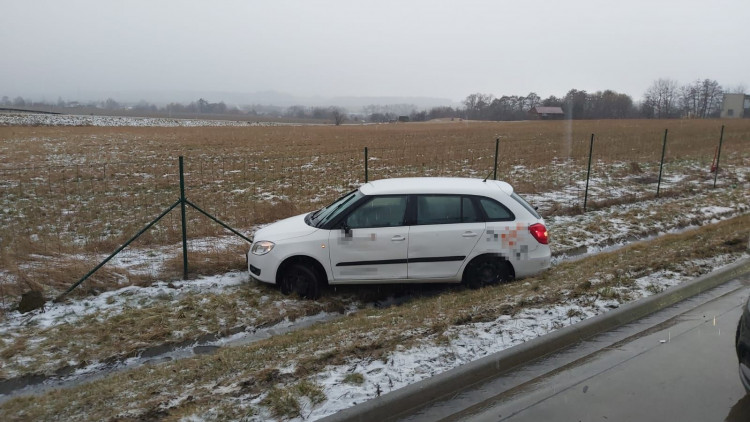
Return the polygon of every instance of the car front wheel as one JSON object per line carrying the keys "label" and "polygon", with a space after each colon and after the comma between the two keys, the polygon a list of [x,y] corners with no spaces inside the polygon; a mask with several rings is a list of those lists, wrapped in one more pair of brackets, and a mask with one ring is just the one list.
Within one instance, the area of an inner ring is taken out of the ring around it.
{"label": "car front wheel", "polygon": [[303,298],[312,299],[316,299],[320,297],[320,285],[317,276],[313,270],[308,267],[301,264],[293,264],[284,271],[281,280],[281,290],[283,294],[296,294]]}
{"label": "car front wheel", "polygon": [[463,284],[472,289],[479,288],[486,285],[490,285],[501,282],[506,282],[512,280],[512,272],[510,268],[510,264],[505,260],[497,257],[489,256],[482,256],[473,260],[466,269],[463,276]]}

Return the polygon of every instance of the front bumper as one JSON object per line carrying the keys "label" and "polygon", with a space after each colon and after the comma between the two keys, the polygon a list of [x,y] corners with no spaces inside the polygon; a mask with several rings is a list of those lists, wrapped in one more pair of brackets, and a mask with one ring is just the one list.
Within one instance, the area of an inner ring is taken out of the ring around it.
{"label": "front bumper", "polygon": [[260,256],[252,254],[252,252],[248,252],[247,258],[248,262],[247,268],[251,277],[260,282],[272,284],[276,284],[275,274],[280,262],[272,252]]}

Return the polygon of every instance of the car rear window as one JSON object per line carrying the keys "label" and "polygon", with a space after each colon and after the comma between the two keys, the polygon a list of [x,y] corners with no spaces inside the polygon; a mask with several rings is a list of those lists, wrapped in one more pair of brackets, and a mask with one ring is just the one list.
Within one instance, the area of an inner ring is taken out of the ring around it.
{"label": "car rear window", "polygon": [[515,219],[515,217],[510,210],[509,210],[503,205],[496,201],[489,198],[480,198],[480,203],[487,217],[488,221],[511,221]]}
{"label": "car rear window", "polygon": [[515,192],[511,194],[511,197],[515,200],[520,204],[535,217],[538,219],[542,218],[540,214],[538,214],[536,210],[521,197],[517,194]]}

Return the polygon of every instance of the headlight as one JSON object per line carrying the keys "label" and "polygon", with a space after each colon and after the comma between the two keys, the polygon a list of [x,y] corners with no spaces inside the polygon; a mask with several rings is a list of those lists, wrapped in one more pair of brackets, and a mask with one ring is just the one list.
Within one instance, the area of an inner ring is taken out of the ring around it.
{"label": "headlight", "polygon": [[275,245],[273,242],[267,241],[259,241],[252,245],[251,252],[256,255],[262,255],[266,254],[272,250]]}

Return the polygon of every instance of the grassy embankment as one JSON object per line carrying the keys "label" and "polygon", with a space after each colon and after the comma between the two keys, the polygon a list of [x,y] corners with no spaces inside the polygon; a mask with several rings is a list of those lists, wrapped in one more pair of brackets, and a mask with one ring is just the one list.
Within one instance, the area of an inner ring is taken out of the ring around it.
{"label": "grassy embankment", "polygon": [[388,360],[391,352],[427,344],[450,344],[457,327],[494,320],[504,315],[515,315],[526,308],[575,303],[582,307],[591,306],[601,297],[627,303],[638,278],[663,270],[694,277],[709,269],[695,263],[699,260],[725,255],[738,256],[745,253],[750,232],[750,215],[743,216],[676,235],[669,235],[578,261],[564,263],[538,276],[524,281],[472,290],[453,290],[437,296],[416,298],[404,304],[384,309],[362,309],[344,318],[244,346],[225,348],[215,354],[144,367],[120,373],[83,385],[34,397],[17,398],[0,405],[0,412],[11,420],[75,418],[88,420],[158,418],[176,420],[189,415],[198,415],[210,419],[238,418],[255,414],[272,414],[282,419],[298,416],[300,400],[315,403],[325,399],[313,376],[329,365],[342,365],[352,358]]}

